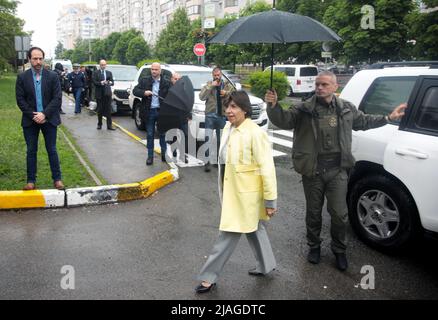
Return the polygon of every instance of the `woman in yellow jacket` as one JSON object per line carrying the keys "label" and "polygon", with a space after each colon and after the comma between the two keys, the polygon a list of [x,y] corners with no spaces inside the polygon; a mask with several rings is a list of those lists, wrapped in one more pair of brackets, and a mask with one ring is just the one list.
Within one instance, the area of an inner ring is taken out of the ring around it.
{"label": "woman in yellow jacket", "polygon": [[215,245],[212,253],[207,260],[198,277],[201,282],[194,290],[198,293],[204,293],[210,291],[215,285],[221,271],[233,252],[242,234],[246,234],[247,238],[256,258],[256,267],[248,271],[250,275],[264,275],[276,268],[276,263],[263,221],[269,220],[276,212],[277,189],[275,167],[273,159],[271,146],[266,133],[251,120],[251,113],[252,109],[248,95],[243,91],[236,91],[231,94],[226,104],[226,115],[229,121],[223,131],[219,153],[219,187],[222,203],[219,240]]}

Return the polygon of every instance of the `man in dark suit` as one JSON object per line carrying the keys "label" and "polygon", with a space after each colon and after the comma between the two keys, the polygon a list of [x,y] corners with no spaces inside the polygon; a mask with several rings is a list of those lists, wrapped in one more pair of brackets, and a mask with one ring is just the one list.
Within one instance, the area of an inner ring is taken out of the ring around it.
{"label": "man in dark suit", "polygon": [[100,64],[100,68],[96,70],[93,74],[92,80],[95,87],[95,96],[97,103],[98,123],[97,128],[99,131],[102,127],[102,118],[104,115],[107,119],[107,130],[116,130],[112,127],[111,110],[111,106],[112,92],[111,88],[114,84],[113,76],[111,72],[106,69],[107,63],[105,60],[101,60],[99,64]]}
{"label": "man in dark suit", "polygon": [[[147,143],[148,155],[146,165],[153,165],[153,160],[154,139],[155,131],[155,126],[159,117],[160,103],[161,105],[163,99],[167,96],[168,91],[172,84],[170,80],[163,77],[161,77],[161,66],[158,62],[151,65],[151,76],[140,79],[139,83],[133,90],[133,94],[138,97],[142,97],[142,102],[141,115],[145,120],[147,135]],[[159,136],[161,151],[161,157],[163,162],[165,162],[166,147],[165,134],[164,132],[159,132]]]}
{"label": "man in dark suit", "polygon": [[45,54],[43,50],[37,47],[32,47],[28,52],[28,58],[31,65],[30,69],[18,75],[16,83],[16,96],[17,104],[23,114],[21,123],[27,147],[27,183],[23,189],[26,190],[36,190],[37,153],[39,132],[42,131],[44,138],[55,188],[60,190],[65,188],[61,179],[61,173],[58,155],[56,147],[57,129],[61,122],[60,115],[60,111],[62,103],[62,94],[59,79],[56,73],[44,69],[43,66]]}

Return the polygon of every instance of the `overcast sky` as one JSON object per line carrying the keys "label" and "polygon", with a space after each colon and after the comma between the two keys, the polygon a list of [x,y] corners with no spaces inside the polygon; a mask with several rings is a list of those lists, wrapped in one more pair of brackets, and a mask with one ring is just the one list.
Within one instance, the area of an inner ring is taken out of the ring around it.
{"label": "overcast sky", "polygon": [[96,0],[86,0],[88,1],[80,0],[20,0],[21,4],[18,5],[17,16],[25,21],[24,31],[34,31],[32,39],[32,45],[41,47],[46,53],[47,58],[53,56],[56,45],[56,22],[59,12],[63,5],[75,3],[86,3],[88,7],[96,8]]}

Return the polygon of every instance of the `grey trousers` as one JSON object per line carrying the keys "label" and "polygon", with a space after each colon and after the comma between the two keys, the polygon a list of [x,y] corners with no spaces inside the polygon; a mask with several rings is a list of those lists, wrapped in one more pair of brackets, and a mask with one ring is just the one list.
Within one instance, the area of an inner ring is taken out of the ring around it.
{"label": "grey trousers", "polygon": [[[237,233],[220,231],[218,241],[214,246],[213,251],[202,268],[197,278],[201,281],[206,281],[210,283],[215,283],[217,280],[225,264],[233,253],[242,234],[243,233]],[[256,271],[266,274],[273,270],[276,266],[276,262],[265,227],[262,222],[259,222],[258,230],[254,232],[245,234],[256,259]]]}
{"label": "grey trousers", "polygon": [[308,244],[310,248],[319,248],[321,241],[320,235],[322,224],[322,210],[325,196],[327,199],[327,210],[331,217],[331,250],[337,253],[342,253],[346,251],[346,231],[348,215],[348,211],[346,201],[348,175],[346,171],[342,169],[333,169],[312,177],[303,176],[303,183],[306,200],[306,223]]}

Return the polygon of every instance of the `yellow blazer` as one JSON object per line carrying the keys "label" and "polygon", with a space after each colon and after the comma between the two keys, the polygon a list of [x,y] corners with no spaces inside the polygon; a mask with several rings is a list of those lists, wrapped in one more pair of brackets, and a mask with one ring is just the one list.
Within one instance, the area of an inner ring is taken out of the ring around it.
{"label": "yellow blazer", "polygon": [[223,184],[221,220],[219,230],[228,232],[251,233],[258,229],[259,220],[269,220],[265,210],[265,200],[277,200],[277,188],[275,167],[272,154],[272,149],[267,134],[252,121],[248,118],[237,128],[233,128],[230,135],[231,126],[228,122],[223,131],[220,150],[227,147],[226,163]]}

